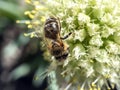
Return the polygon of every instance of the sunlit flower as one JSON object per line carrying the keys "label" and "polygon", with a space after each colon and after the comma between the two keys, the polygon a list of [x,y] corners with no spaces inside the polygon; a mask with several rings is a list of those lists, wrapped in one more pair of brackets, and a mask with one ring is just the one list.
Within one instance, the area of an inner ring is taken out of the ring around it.
{"label": "sunlit flower", "polygon": [[103,45],[103,42],[100,36],[101,35],[96,35],[91,38],[89,43],[90,45],[101,46]]}
{"label": "sunlit flower", "polygon": [[90,17],[82,13],[79,13],[78,16],[78,20],[80,25],[83,25],[90,22]]}
{"label": "sunlit flower", "polygon": [[31,0],[25,0],[26,3],[30,4],[31,2]]}

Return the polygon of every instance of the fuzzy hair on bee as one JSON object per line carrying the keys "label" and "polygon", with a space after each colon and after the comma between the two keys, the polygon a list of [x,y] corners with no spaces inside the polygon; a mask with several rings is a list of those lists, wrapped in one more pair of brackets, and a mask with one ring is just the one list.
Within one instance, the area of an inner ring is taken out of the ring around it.
{"label": "fuzzy hair on bee", "polygon": [[49,49],[49,50],[52,56],[53,55],[54,56],[56,60],[61,61],[66,59],[69,53],[69,46],[65,43],[64,42],[62,46],[61,47],[60,43],[56,42],[53,41],[51,44],[50,48]]}
{"label": "fuzzy hair on bee", "polygon": [[51,17],[50,17],[47,19],[46,20],[44,27],[44,34],[45,38],[50,39],[49,41],[50,43],[51,44],[47,45],[50,53],[51,53],[52,56],[54,56],[56,60],[60,61],[64,60],[68,57],[69,51],[69,45],[64,42],[63,40],[68,38],[72,33],[71,32],[67,35],[63,37],[62,38],[60,33],[61,29],[61,26],[59,18]]}

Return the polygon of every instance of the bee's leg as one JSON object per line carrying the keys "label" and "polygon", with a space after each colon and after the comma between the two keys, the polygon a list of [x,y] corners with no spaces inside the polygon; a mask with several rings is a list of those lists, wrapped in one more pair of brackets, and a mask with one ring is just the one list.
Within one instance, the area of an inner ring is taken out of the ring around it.
{"label": "bee's leg", "polygon": [[71,31],[70,33],[69,33],[65,36],[63,37],[61,37],[59,38],[63,40],[68,38],[72,33]]}

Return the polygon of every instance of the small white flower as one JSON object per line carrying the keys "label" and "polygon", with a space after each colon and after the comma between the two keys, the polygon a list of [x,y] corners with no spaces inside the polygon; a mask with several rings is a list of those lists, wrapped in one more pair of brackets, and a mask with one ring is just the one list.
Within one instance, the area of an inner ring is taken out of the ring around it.
{"label": "small white flower", "polygon": [[87,4],[80,4],[79,6],[81,10],[84,10],[87,6]]}
{"label": "small white flower", "polygon": [[74,21],[73,17],[69,17],[66,19],[66,23],[71,24],[69,23],[73,23],[73,19]]}
{"label": "small white flower", "polygon": [[87,72],[87,77],[90,77],[94,72],[94,71],[93,67],[91,67],[87,70],[86,74]]}
{"label": "small white flower", "polygon": [[114,24],[115,21],[114,20],[112,15],[108,13],[106,14],[101,18],[101,22],[105,24],[110,25]]}
{"label": "small white flower", "polygon": [[102,49],[100,49],[98,53],[97,51],[95,58],[98,62],[105,63],[109,63],[110,62],[108,54],[106,50]]}
{"label": "small white flower", "polygon": [[55,0],[47,0],[47,4],[51,5],[52,7],[52,5],[56,6],[60,6],[62,4],[60,3]]}
{"label": "small white flower", "polygon": [[72,52],[75,58],[78,60],[81,56],[86,54],[85,51],[84,47],[80,44],[76,46],[75,47]]}
{"label": "small white flower", "polygon": [[87,26],[87,30],[90,36],[100,33],[98,31],[100,27],[99,26],[98,24],[90,23],[88,23]]}
{"label": "small white flower", "polygon": [[82,42],[85,38],[86,36],[86,31],[83,29],[75,31],[74,32],[75,36],[74,34],[74,40],[78,40]]}
{"label": "small white flower", "polygon": [[88,15],[81,13],[79,13],[78,16],[78,20],[80,25],[84,25],[85,23],[89,23],[90,21],[90,17]]}
{"label": "small white flower", "polygon": [[89,57],[91,58],[95,58],[96,56],[98,52],[99,54],[99,48],[94,46],[89,46],[88,49]]}
{"label": "small white flower", "polygon": [[107,43],[109,44],[105,47],[106,49],[109,53],[118,54],[119,53],[119,49],[118,45],[114,43],[111,41]]}
{"label": "small white flower", "polygon": [[114,35],[113,34],[115,31],[116,30],[106,26],[104,26],[102,31],[101,32],[102,35],[101,36],[105,38],[109,37],[110,35]]}
{"label": "small white flower", "polygon": [[60,18],[64,17],[64,13],[60,12],[59,14],[58,12],[58,17],[62,17]]}
{"label": "small white flower", "polygon": [[100,47],[98,46],[102,46],[103,42],[100,36],[101,35],[96,35],[92,37],[89,43],[91,44],[89,45],[94,45]]}
{"label": "small white flower", "polygon": [[77,3],[75,3],[70,1],[66,3],[68,4],[67,5],[66,4],[67,8],[71,8],[76,7]]}

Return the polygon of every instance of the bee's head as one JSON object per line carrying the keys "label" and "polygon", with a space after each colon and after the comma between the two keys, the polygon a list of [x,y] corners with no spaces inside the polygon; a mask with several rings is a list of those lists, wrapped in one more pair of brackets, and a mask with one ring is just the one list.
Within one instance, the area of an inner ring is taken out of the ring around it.
{"label": "bee's head", "polygon": [[44,28],[45,35],[47,38],[56,39],[59,32],[60,32],[59,27],[59,25],[56,19],[57,18],[48,18],[46,21]]}

